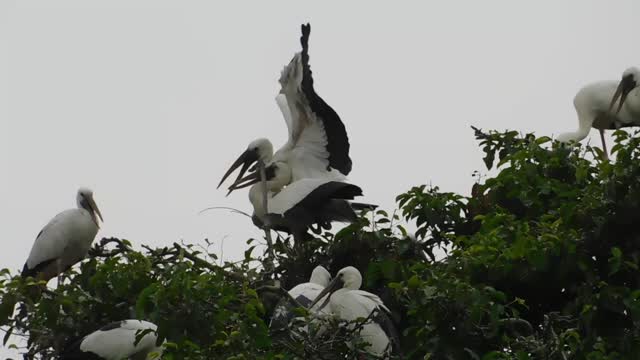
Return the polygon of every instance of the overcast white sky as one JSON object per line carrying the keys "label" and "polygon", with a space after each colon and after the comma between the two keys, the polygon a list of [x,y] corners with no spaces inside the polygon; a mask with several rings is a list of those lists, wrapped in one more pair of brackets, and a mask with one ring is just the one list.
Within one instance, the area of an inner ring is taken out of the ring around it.
{"label": "overcast white sky", "polygon": [[511,129],[553,136],[578,126],[571,99],[581,86],[594,80],[618,79],[625,68],[640,64],[640,48],[637,43],[640,2],[632,0],[610,2],[590,0],[521,2],[509,1],[416,1],[408,2],[338,1],[238,1],[221,3],[206,1],[22,1],[0,0],[0,239],[4,245],[0,255],[0,267],[21,268],[39,230],[59,211],[75,206],[75,192],[80,185],[91,186],[106,221],[97,237],[113,236],[158,246],[182,239],[195,244],[205,238],[223,244],[225,260],[241,257],[247,237],[260,236],[247,218],[226,212],[196,213],[207,206],[231,206],[251,212],[245,190],[224,198],[225,191],[214,189],[224,171],[253,138],[269,137],[277,148],[286,140],[286,127],[275,102],[280,71],[299,49],[300,23],[311,22],[310,57],[317,92],[339,113],[349,132],[354,167],[349,179],[364,188],[365,200],[393,211],[395,196],[415,185],[429,183],[467,195],[473,182],[472,171],[484,169],[470,125],[488,129]]}

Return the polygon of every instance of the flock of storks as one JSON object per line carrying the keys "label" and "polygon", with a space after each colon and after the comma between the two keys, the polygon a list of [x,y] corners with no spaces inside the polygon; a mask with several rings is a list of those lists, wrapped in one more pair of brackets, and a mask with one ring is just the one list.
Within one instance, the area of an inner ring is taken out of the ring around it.
{"label": "flock of storks", "polygon": [[[349,151],[350,146],[344,125],[335,111],[316,94],[309,65],[308,44],[310,27],[302,24],[301,49],[283,70],[280,79],[281,89],[276,99],[288,127],[288,140],[275,154],[270,140],[259,139],[252,142],[224,175],[218,187],[236,170],[240,170],[235,180],[229,187],[229,193],[250,186],[249,199],[254,209],[252,220],[261,229],[288,232],[297,241],[304,239],[310,230],[317,232],[329,228],[332,222],[354,222],[358,210],[373,209],[374,205],[353,202],[354,197],[362,195],[361,187],[345,182],[352,167]],[[349,321],[363,318],[369,320],[359,326],[359,336],[369,345],[365,348],[371,354],[381,356],[391,353],[395,344],[393,325],[387,315],[388,310],[377,295],[361,290],[362,276],[355,267],[345,267],[333,279],[324,267],[316,266],[308,283],[299,284],[288,292],[290,297],[317,316],[333,316]],[[102,217],[90,189],[80,188],[77,194],[77,208],[64,211],[54,217],[37,236],[21,275],[49,281],[85,258],[98,231]],[[587,85],[578,92],[574,100],[579,122],[579,131],[560,135],[558,140],[567,143],[584,139],[592,127],[600,130],[605,154],[604,130],[640,125],[640,72],[636,67],[624,71],[621,81],[605,81]],[[162,354],[162,347],[156,344],[156,325],[142,320],[124,320],[104,326],[67,347],[61,355],[61,359],[111,359],[155,357]],[[270,326],[285,327],[293,317],[290,307],[281,304],[276,307]],[[136,345],[136,332],[152,328]]]}

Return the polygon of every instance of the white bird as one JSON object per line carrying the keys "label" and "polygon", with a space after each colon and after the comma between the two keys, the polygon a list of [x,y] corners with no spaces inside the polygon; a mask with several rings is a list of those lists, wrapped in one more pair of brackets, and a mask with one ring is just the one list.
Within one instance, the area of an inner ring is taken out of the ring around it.
{"label": "white bird", "polygon": [[[325,315],[330,312],[325,308],[321,309],[319,304],[313,307],[309,308],[311,303],[330,282],[331,276],[329,272],[322,266],[316,266],[312,272],[309,282],[299,284],[288,291],[291,298],[296,300],[301,305],[308,308],[311,313]],[[278,304],[275,309],[269,325],[271,329],[282,329],[286,328],[288,324],[294,316],[292,310],[294,306],[289,299],[283,299]]]}
{"label": "white bird", "polygon": [[349,266],[340,270],[331,282],[316,298],[312,303],[312,307],[318,304],[328,293],[330,298],[322,303],[321,307],[329,305],[331,312],[343,320],[350,321],[363,320],[350,325],[350,330],[360,326],[359,334],[362,340],[367,343],[366,350],[376,356],[384,356],[390,354],[397,339],[396,331],[390,318],[390,311],[377,295],[361,290],[362,278],[360,273],[355,267]]}
{"label": "white bird", "polygon": [[335,180],[344,180],[351,170],[352,164],[349,154],[350,145],[345,127],[337,113],[317,95],[313,87],[313,77],[309,66],[308,45],[310,25],[302,25],[302,34],[301,39],[302,51],[296,54],[282,72],[280,79],[281,89],[276,99],[288,127],[288,140],[274,155],[272,143],[267,139],[261,138],[250,143],[246,151],[239,156],[222,178],[218,187],[223,183],[232,172],[242,165],[237,179],[241,179],[252,164],[266,165],[272,162],[286,162],[292,170],[291,182],[304,178],[329,178]]}
{"label": "white bird", "polygon": [[[607,151],[604,135],[604,129],[617,129],[634,126],[640,126],[640,80],[640,72],[638,68],[633,67],[624,71],[620,81],[602,81],[590,84],[579,90],[574,99],[574,104],[578,117],[578,131],[561,134],[557,139],[562,142],[580,141],[587,136],[591,128],[599,129],[605,156]],[[614,106],[619,99],[619,102],[615,113],[612,112]]]}
{"label": "white bird", "polygon": [[263,189],[259,173],[253,173],[239,180],[230,190],[234,190],[252,185],[248,195],[254,209],[252,218],[255,225],[261,228],[267,223],[271,229],[291,233],[297,238],[303,238],[309,228],[317,224],[319,228],[330,228],[330,224],[335,221],[352,223],[357,220],[356,210],[373,209],[374,205],[350,202],[354,197],[363,195],[361,188],[355,185],[340,181],[334,181],[324,178],[305,178],[289,183],[291,179],[291,172],[288,163],[280,162],[273,162],[265,169],[266,179],[266,186],[268,193],[268,210],[264,208],[263,197]]}
{"label": "white bird", "polygon": [[102,216],[93,198],[93,192],[86,188],[80,188],[76,195],[77,208],[65,210],[54,217],[38,234],[22,271],[22,277],[32,276],[47,281],[57,276],[84,258],[88,252],[99,228],[98,217],[102,221]]}
{"label": "white bird", "polygon": [[[75,342],[61,354],[60,360],[111,360],[134,359],[138,360],[151,359],[159,359],[163,351],[162,346],[157,346],[157,326],[150,322],[139,320],[124,320],[109,324]],[[139,339],[136,345],[137,335]]]}

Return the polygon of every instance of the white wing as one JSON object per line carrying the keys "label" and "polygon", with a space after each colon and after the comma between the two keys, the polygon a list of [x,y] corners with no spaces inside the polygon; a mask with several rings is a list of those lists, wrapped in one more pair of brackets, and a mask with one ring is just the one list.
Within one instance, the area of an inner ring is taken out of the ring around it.
{"label": "white wing", "polygon": [[303,51],[296,54],[282,72],[280,80],[281,90],[276,99],[287,124],[289,137],[287,143],[274,154],[273,161],[285,161],[292,167],[293,181],[303,178],[312,177],[327,177],[337,180],[343,179],[351,170],[351,161],[349,157],[349,143],[344,125],[335,111],[315,93],[311,72],[308,62],[308,44],[309,28],[303,26],[303,35],[301,39]]}
{"label": "white wing", "polygon": [[272,197],[268,202],[269,213],[283,215],[286,211],[290,209],[301,201],[312,192],[320,186],[333,180],[318,178],[304,178],[293,182]]}
{"label": "white wing", "polygon": [[[83,340],[80,346],[80,350],[93,353],[100,356],[105,359],[116,360],[127,358],[140,352],[148,352],[155,351],[161,354],[162,348],[156,348],[155,344],[157,337],[155,333],[157,326],[149,322],[137,320],[126,320],[119,323],[119,326],[115,327],[110,326],[104,330],[101,329],[90,334]],[[144,335],[138,344],[134,346],[138,331],[143,331],[147,329],[154,330]]]}
{"label": "white wing", "polygon": [[[331,308],[333,312],[343,319],[349,321],[353,321],[359,318],[367,319],[373,311],[380,308],[387,309],[376,295],[360,290],[350,290],[338,295],[338,292],[334,293],[331,300]],[[381,326],[372,320],[365,322],[361,327],[360,334],[363,340],[370,344],[367,350],[372,353],[378,355],[382,355],[390,349],[390,341],[389,337]]]}
{"label": "white wing", "polygon": [[[323,286],[313,283],[303,283],[296,286],[289,291],[289,293],[294,299],[298,299],[301,296],[309,300],[309,303],[314,301],[317,296],[321,293],[324,288]],[[318,313],[318,308],[324,303],[324,301],[328,295],[326,295],[323,299],[314,305],[310,310],[314,312]],[[321,314],[329,314],[328,307],[323,307],[319,312]],[[301,305],[308,306],[306,303]]]}
{"label": "white wing", "polygon": [[62,212],[55,216],[42,230],[38,235],[33,245],[26,263],[27,269],[34,269],[39,265],[57,259],[61,260],[61,265],[65,267],[70,266],[85,257],[98,230],[98,227],[93,220],[88,212],[83,209],[70,209]]}

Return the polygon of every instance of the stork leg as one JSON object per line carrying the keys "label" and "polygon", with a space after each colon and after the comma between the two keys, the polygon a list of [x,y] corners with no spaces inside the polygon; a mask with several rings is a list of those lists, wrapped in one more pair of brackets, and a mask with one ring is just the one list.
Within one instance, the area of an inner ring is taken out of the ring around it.
{"label": "stork leg", "polygon": [[599,130],[602,143],[602,146],[605,158],[606,159],[608,160],[608,151],[606,145],[604,134],[604,130],[602,129]]}

